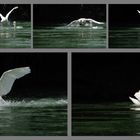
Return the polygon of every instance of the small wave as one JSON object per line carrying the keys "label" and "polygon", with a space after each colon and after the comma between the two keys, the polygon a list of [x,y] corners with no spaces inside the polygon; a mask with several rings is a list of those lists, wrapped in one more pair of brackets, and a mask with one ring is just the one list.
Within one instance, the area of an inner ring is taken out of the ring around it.
{"label": "small wave", "polygon": [[48,99],[44,98],[43,99],[35,100],[30,100],[26,101],[28,100],[16,101],[6,101],[6,104],[0,104],[0,106],[9,107],[15,106],[20,107],[51,107],[56,106],[54,107],[59,106],[66,106],[68,102],[67,101],[66,99],[60,98],[62,99],[58,98],[60,99],[46,98]]}

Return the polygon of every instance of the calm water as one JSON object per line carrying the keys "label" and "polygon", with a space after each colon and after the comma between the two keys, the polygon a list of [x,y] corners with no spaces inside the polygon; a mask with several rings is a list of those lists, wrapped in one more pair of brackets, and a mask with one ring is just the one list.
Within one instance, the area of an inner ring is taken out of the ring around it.
{"label": "calm water", "polygon": [[140,28],[138,27],[131,27],[133,28],[127,27],[118,27],[120,28],[115,28],[111,30],[110,29],[109,45],[110,43],[109,47],[112,48],[140,48]]}
{"label": "calm water", "polygon": [[106,31],[105,27],[97,27],[96,29],[90,28],[84,28],[64,27],[60,27],[42,28],[41,27],[37,29],[34,29],[34,47],[37,48],[105,48],[106,46]]}
{"label": "calm water", "polygon": [[13,27],[6,26],[2,27],[0,27],[0,48],[31,48],[31,23],[29,22],[17,22],[17,28],[15,31]]}
{"label": "calm water", "polygon": [[0,135],[3,136],[18,136],[16,135],[25,136],[50,136],[63,135],[67,135],[67,100],[63,98],[62,99],[58,98],[45,98],[43,99],[39,99],[37,100],[33,99],[21,101],[8,101],[9,105],[1,106],[0,107]]}
{"label": "calm water", "polygon": [[113,135],[111,136],[136,135],[140,135],[140,108],[134,106],[130,103],[111,103],[107,104],[88,104],[81,104],[73,105],[73,121],[72,128],[73,135],[79,135],[79,136],[83,135],[88,136],[86,135],[99,136],[105,135],[109,136]]}

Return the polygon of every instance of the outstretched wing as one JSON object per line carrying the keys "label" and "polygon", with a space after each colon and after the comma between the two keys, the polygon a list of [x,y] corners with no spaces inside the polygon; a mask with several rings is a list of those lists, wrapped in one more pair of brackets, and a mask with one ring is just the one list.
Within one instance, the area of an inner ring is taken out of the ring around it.
{"label": "outstretched wing", "polygon": [[84,19],[88,22],[94,24],[105,24],[103,22],[99,22],[95,20],[88,18],[89,19]]}
{"label": "outstretched wing", "polygon": [[5,19],[4,18],[2,14],[0,13],[1,20]]}
{"label": "outstretched wing", "polygon": [[78,26],[79,25],[79,21],[77,20],[75,20],[73,21],[66,26],[74,27],[72,26]]}
{"label": "outstretched wing", "polygon": [[15,7],[7,13],[6,17],[7,21],[9,16],[12,12],[13,11],[18,8],[17,6]]}
{"label": "outstretched wing", "polygon": [[28,67],[20,67],[22,68],[17,68],[10,70],[7,71],[3,73],[0,79],[0,96],[1,96],[5,95],[9,93],[12,87],[15,80],[18,79],[31,72],[30,68]]}
{"label": "outstretched wing", "polygon": [[99,24],[105,24],[103,22],[99,22],[95,20],[91,19],[88,20],[91,20],[92,23]]}

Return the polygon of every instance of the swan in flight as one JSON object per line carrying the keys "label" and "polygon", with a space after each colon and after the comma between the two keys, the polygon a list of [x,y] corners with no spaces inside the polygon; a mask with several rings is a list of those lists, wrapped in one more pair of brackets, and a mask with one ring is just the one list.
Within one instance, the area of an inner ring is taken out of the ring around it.
{"label": "swan in flight", "polygon": [[28,75],[31,71],[29,67],[20,67],[22,68],[17,68],[6,71],[3,73],[0,79],[0,104],[4,104],[6,103],[2,97],[2,96],[6,95],[10,92],[13,85],[16,79],[18,79],[26,75],[27,73]]}
{"label": "swan in flight", "polygon": [[67,25],[67,26],[74,27],[91,27],[96,24],[105,24],[103,22],[99,22],[95,20],[88,18],[80,18],[80,19],[72,21],[72,22]]}
{"label": "swan in flight", "polygon": [[17,6],[15,7],[6,14],[6,16],[3,16],[0,12],[1,21],[0,22],[2,23],[10,21],[8,19],[10,15],[12,12],[13,11],[19,7]]}
{"label": "swan in flight", "polygon": [[140,89],[139,91],[134,94],[134,95],[136,98],[129,97],[129,98],[135,105],[140,106]]}

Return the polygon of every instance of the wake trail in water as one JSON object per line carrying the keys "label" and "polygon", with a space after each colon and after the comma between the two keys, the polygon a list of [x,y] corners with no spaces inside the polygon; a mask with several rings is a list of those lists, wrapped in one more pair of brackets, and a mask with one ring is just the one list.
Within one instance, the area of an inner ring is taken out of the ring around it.
{"label": "wake trail in water", "polygon": [[34,100],[30,100],[26,101],[28,100],[16,101],[6,101],[6,104],[0,104],[0,107],[15,107],[13,106],[20,107],[53,107],[66,106],[68,102],[67,103],[67,99],[63,98],[56,98],[58,99],[54,98],[41,98],[43,99]]}

